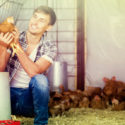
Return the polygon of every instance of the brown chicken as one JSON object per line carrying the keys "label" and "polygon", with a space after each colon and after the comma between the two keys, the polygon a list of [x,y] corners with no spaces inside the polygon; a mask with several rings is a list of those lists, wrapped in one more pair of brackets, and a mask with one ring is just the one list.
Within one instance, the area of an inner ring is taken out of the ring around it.
{"label": "brown chicken", "polygon": [[[0,24],[0,34],[1,32],[5,34],[5,33],[10,32],[11,34],[12,30],[13,32],[15,28],[14,23],[14,18],[12,17],[8,17],[7,19]],[[14,40],[12,40],[9,45],[3,42],[0,42],[1,45],[8,48],[12,48],[13,50],[12,56],[14,56],[14,54],[18,51],[16,50],[20,48],[17,46],[15,42],[12,41]]]}
{"label": "brown chicken", "polygon": [[[13,17],[8,17],[5,21],[0,24],[0,34],[1,32],[5,34],[5,33],[10,32],[12,32],[14,29],[14,21]],[[9,45],[3,42],[0,42],[0,43],[2,46],[10,48],[10,46],[11,42]]]}
{"label": "brown chicken", "polygon": [[113,77],[111,79],[104,77],[103,80],[105,83],[105,85],[103,89],[104,98],[107,100],[108,100],[109,104],[115,105],[116,108],[118,106],[119,108],[119,104],[121,107],[121,102],[125,102],[125,83],[121,81],[116,80],[116,79],[117,78]]}
{"label": "brown chicken", "polygon": [[14,21],[13,17],[8,17],[5,21],[0,24],[0,32],[7,33],[8,32],[12,32],[14,29]]}

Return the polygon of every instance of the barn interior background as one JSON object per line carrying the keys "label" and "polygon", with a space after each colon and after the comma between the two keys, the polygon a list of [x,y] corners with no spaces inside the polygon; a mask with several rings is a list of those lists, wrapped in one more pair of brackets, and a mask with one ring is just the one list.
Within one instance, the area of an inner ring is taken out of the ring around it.
{"label": "barn interior background", "polygon": [[[52,7],[55,11],[57,15],[57,21],[55,25],[49,33],[47,34],[49,39],[56,41],[58,49],[58,60],[67,62],[68,66],[68,88],[72,90],[79,88],[84,89],[84,82],[86,86],[99,86],[103,88],[104,84],[102,80],[103,77],[110,77],[115,76],[119,80],[125,81],[124,72],[124,66],[125,60],[124,56],[125,46],[124,48],[125,42],[124,43],[125,35],[124,36],[125,29],[125,0],[104,0],[106,1],[98,0],[94,1],[94,0],[52,0],[25,0],[27,1],[21,0],[1,0],[0,5],[6,4],[0,7],[1,20],[3,20],[3,15],[7,17],[12,12],[15,18],[17,27],[19,28],[20,32],[27,29],[28,23],[34,9],[40,5],[46,5]],[[5,11],[6,8],[9,11]],[[86,79],[83,77],[86,76]]]}
{"label": "barn interior background", "polygon": [[[29,20],[32,15],[34,9],[40,5],[46,5],[52,7],[55,11],[57,15],[57,21],[55,25],[49,33],[47,34],[49,39],[56,41],[58,49],[58,60],[67,62],[68,70],[68,88],[72,90],[78,89],[84,89],[84,86],[98,86],[103,88],[104,84],[102,80],[104,76],[110,78],[115,75],[117,80],[125,81],[124,73],[125,73],[124,67],[125,59],[124,55],[125,49],[124,44],[125,46],[125,34],[124,36],[125,28],[125,1],[123,0],[77,0],[27,0],[23,1],[19,0],[0,0],[0,5],[5,4],[5,8],[0,7],[0,12],[1,16],[5,15],[8,16],[14,13],[17,27],[19,28],[20,32],[27,29],[28,24]],[[61,117],[50,118],[49,124],[54,125],[75,124],[81,125],[86,124],[86,125],[97,124],[97,123],[102,125],[109,124],[117,124],[122,125],[124,122],[124,116],[125,112],[112,112],[105,110],[99,110],[95,110],[79,109],[77,112],[77,108],[69,111]],[[24,123],[29,124],[30,120],[24,119]],[[76,97],[73,102],[79,102]],[[8,8],[8,11],[2,11]],[[18,16],[15,12],[20,13]]]}
{"label": "barn interior background", "polygon": [[15,21],[18,28],[19,28],[20,32],[25,30],[27,29],[29,20],[35,8],[41,5],[44,5],[52,7],[55,11],[57,15],[57,21],[55,25],[50,32],[47,33],[49,39],[56,41],[58,49],[58,60],[67,62],[68,74],[68,84],[68,88],[73,90],[76,88],[77,72],[77,61],[76,56],[77,51],[76,44],[77,24],[77,1],[75,0],[65,0],[61,1],[55,0],[13,0],[1,0],[0,3],[0,13],[1,17],[0,22],[1,22],[6,18],[9,16],[14,16]]}

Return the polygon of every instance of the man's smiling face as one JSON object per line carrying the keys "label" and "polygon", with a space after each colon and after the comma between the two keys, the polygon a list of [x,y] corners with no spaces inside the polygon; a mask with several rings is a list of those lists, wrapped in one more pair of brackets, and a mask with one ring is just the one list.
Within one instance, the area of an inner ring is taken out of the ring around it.
{"label": "man's smiling face", "polygon": [[30,20],[29,24],[29,28],[28,31],[33,34],[42,34],[49,29],[51,25],[49,24],[50,22],[50,16],[47,14],[40,12],[35,12]]}

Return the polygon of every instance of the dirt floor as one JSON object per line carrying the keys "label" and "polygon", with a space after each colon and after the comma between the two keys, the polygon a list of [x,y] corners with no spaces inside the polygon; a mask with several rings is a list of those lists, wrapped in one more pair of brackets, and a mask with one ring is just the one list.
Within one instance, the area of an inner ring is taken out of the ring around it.
{"label": "dirt floor", "polygon": [[[125,125],[125,111],[111,111],[110,108],[105,110],[101,110],[88,108],[84,109],[86,108],[75,108],[73,109],[73,108],[69,110],[70,111],[65,112],[60,116],[54,116],[49,118],[49,124],[47,125]],[[21,125],[33,125],[33,118],[28,118],[22,117],[12,116],[13,120],[19,120],[21,121]]]}

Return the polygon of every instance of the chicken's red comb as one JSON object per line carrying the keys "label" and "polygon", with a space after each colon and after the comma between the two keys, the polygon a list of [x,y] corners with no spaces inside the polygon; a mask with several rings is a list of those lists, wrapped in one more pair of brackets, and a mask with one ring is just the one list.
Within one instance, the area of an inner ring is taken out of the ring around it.
{"label": "chicken's red comb", "polygon": [[102,79],[104,82],[107,82],[109,79],[105,77]]}
{"label": "chicken's red comb", "polygon": [[113,76],[111,80],[115,81],[116,80],[116,76]]}

